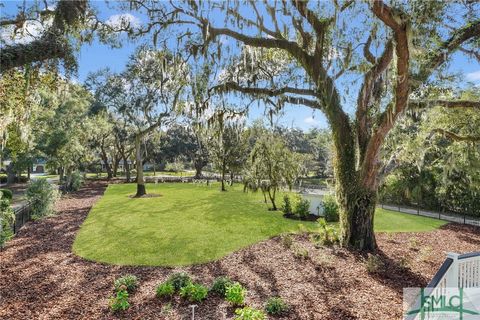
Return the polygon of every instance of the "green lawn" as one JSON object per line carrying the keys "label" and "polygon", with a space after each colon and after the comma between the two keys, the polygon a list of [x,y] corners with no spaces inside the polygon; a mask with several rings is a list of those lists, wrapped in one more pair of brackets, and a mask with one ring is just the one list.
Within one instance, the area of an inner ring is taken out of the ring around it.
{"label": "green lawn", "polygon": [[[96,204],[81,227],[73,246],[74,253],[87,259],[119,265],[154,265],[171,266],[196,264],[215,260],[246,246],[285,232],[295,232],[306,229],[315,230],[317,224],[310,222],[301,222],[283,218],[281,213],[268,211],[259,194],[244,194],[239,187],[224,193],[220,192],[217,186],[209,187],[202,185],[171,183],[173,184],[147,184],[147,193],[161,193],[160,197],[133,199],[128,196],[135,193],[135,184],[118,184],[109,186],[104,196]],[[386,232],[427,231],[440,227],[444,222],[433,219],[392,212],[379,209],[375,219],[375,231]]]}
{"label": "green lawn", "polygon": [[441,220],[420,216],[396,212],[379,208],[377,208],[374,223],[376,232],[416,232],[431,231],[444,225],[448,222]]}
{"label": "green lawn", "polygon": [[310,229],[315,229],[315,223],[284,219],[281,213],[268,211],[259,194],[244,194],[240,188],[221,193],[216,185],[211,187],[189,184],[147,184],[147,193],[160,193],[162,197],[133,199],[128,196],[135,193],[135,184],[124,184],[110,185],[107,189],[104,197],[97,202],[79,231],[73,247],[75,253],[87,259],[122,265],[158,265],[169,266],[194,264],[215,260],[241,248],[284,232],[295,232],[301,230],[301,225]]}

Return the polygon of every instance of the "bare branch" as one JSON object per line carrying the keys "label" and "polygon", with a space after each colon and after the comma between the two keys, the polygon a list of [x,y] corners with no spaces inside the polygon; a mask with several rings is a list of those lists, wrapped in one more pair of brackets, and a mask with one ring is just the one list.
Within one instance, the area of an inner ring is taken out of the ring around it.
{"label": "bare branch", "polygon": [[286,87],[275,89],[269,88],[247,87],[243,87],[238,84],[234,82],[228,82],[212,87],[209,91],[221,92],[232,91],[238,91],[244,93],[262,95],[271,96],[269,97],[282,95],[286,93],[289,93],[301,95],[307,95],[317,97],[317,93],[314,90],[301,88]]}

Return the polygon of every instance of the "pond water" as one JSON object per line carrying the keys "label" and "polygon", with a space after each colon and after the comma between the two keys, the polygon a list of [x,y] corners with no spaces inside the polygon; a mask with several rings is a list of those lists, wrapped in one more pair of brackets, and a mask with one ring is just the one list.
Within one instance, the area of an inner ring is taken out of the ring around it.
{"label": "pond water", "polygon": [[323,190],[318,189],[312,190],[307,189],[299,192],[299,193],[303,198],[308,200],[310,201],[310,205],[309,209],[310,213],[315,215],[322,216],[323,216],[323,210],[322,201],[324,196],[333,193],[333,191],[327,190]]}

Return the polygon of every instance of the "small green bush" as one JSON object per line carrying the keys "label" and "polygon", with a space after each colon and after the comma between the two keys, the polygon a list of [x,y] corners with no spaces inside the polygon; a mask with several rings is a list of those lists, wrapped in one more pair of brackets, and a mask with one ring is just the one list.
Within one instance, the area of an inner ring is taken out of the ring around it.
{"label": "small green bush", "polygon": [[300,259],[304,259],[305,260],[309,258],[309,251],[304,247],[300,245],[296,245],[294,246],[293,247],[293,252],[295,257]]}
{"label": "small green bush", "polygon": [[278,297],[273,297],[269,298],[265,306],[265,310],[268,314],[273,315],[281,315],[288,311],[288,304],[284,302],[282,298]]}
{"label": "small green bush", "polygon": [[210,291],[220,296],[224,297],[226,292],[227,287],[232,284],[233,284],[233,282],[230,278],[223,276],[219,277],[217,277],[214,281]]}
{"label": "small green bush", "polygon": [[323,207],[324,217],[327,222],[338,222],[339,220],[339,207],[335,197],[332,195],[327,195],[323,198],[322,205]]}
{"label": "small green bush", "polygon": [[15,220],[15,216],[14,212],[10,206],[10,200],[3,198],[3,193],[0,193],[0,248],[4,246],[5,243],[13,237],[13,225]]}
{"label": "small green bush", "polygon": [[236,282],[233,283],[227,287],[225,294],[225,298],[231,305],[236,306],[243,306],[245,302],[245,298],[247,291],[240,283]]}
{"label": "small green bush", "polygon": [[199,302],[203,300],[207,297],[208,292],[208,288],[200,284],[195,284],[190,282],[185,286],[183,286],[180,290],[180,296],[184,298],[189,300],[191,302]]}
{"label": "small green bush", "polygon": [[280,237],[282,244],[285,248],[291,248],[291,247],[293,243],[293,239],[291,235],[289,234],[282,234]]}
{"label": "small green bush", "polygon": [[57,201],[60,197],[60,194],[58,190],[55,186],[51,184],[45,179],[38,179],[30,182],[28,186],[25,194],[28,202],[29,202],[32,212],[32,218],[37,219],[47,216],[54,214],[54,206]]}
{"label": "small green bush", "polygon": [[385,265],[381,258],[377,255],[369,255],[366,262],[366,268],[369,273],[378,273],[384,270]]}
{"label": "small green bush", "polygon": [[341,241],[336,228],[330,225],[328,225],[324,218],[318,220],[319,226],[319,230],[317,234],[312,235],[313,240],[317,242],[318,242],[319,245],[332,245],[337,244]]}
{"label": "small green bush", "polygon": [[265,313],[260,310],[255,309],[250,307],[245,307],[240,309],[240,308],[235,310],[236,317],[234,318],[237,320],[266,320],[266,316]]}
{"label": "small green bush", "polygon": [[283,198],[282,210],[284,213],[285,214],[289,214],[289,215],[293,213],[291,201],[289,195],[285,194]]}
{"label": "small green bush", "polygon": [[296,202],[295,204],[294,213],[300,217],[300,218],[304,218],[308,216],[310,213],[309,209],[310,205],[310,201],[308,199],[302,198],[300,197]]}
{"label": "small green bush", "polygon": [[124,286],[129,293],[130,293],[134,292],[138,285],[138,280],[136,276],[131,274],[127,274],[127,275],[121,277],[115,280],[114,284],[115,290],[116,291],[120,291],[122,286]]}
{"label": "small green bush", "polygon": [[158,285],[156,289],[156,296],[159,298],[168,298],[172,297],[175,292],[175,289],[172,283],[167,281]]}
{"label": "small green bush", "polygon": [[66,190],[70,192],[76,191],[80,189],[84,182],[84,178],[82,174],[78,171],[74,171],[71,175],[67,177],[65,187]]}
{"label": "small green bush", "polygon": [[7,189],[0,189],[0,193],[2,194],[2,198],[7,200],[11,201],[13,197],[13,194],[11,190]]}
{"label": "small green bush", "polygon": [[110,307],[113,312],[123,311],[127,310],[130,306],[128,299],[129,293],[125,290],[121,290],[117,291],[115,296],[110,299]]}
{"label": "small green bush", "polygon": [[175,273],[171,275],[167,281],[171,283],[176,291],[178,291],[183,287],[184,287],[192,282],[191,278],[188,274],[184,272],[179,272],[181,273]]}

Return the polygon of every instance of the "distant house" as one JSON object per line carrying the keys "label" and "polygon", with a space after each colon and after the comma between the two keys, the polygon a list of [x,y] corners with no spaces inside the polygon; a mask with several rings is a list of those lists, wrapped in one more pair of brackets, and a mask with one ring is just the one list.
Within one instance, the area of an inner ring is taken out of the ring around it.
{"label": "distant house", "polygon": [[45,173],[46,171],[46,160],[42,159],[36,159],[33,164],[32,167],[32,173]]}

